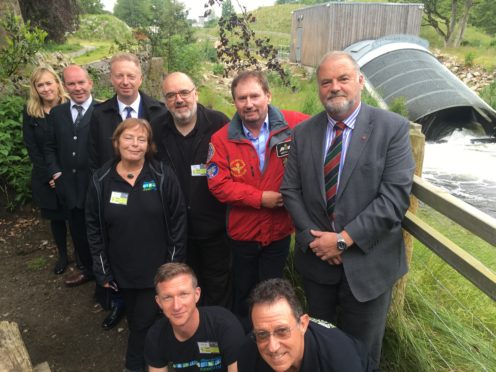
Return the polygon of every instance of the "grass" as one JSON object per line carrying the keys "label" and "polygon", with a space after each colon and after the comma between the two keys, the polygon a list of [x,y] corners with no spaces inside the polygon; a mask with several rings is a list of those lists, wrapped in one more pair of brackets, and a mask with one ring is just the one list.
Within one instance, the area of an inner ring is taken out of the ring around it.
{"label": "grass", "polygon": [[45,257],[37,257],[39,258],[35,258],[27,262],[27,267],[31,270],[38,270],[43,269],[46,267],[47,263],[47,261]]}
{"label": "grass", "polygon": [[111,49],[113,45],[113,43],[109,41],[91,41],[78,39],[70,37],[68,40],[69,43],[78,44],[84,47],[94,47],[96,48],[80,56],[74,58],[74,62],[82,65],[97,61],[112,55]]}

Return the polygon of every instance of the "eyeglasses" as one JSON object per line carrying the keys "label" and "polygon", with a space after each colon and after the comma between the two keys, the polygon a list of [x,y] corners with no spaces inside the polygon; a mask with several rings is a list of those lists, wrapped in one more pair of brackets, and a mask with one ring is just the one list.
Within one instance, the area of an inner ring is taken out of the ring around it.
{"label": "eyeglasses", "polygon": [[291,335],[292,328],[290,327],[280,327],[278,328],[277,328],[271,332],[265,331],[264,330],[256,331],[255,330],[251,332],[251,338],[257,343],[263,343],[268,341],[271,335],[272,336],[281,340],[288,339]]}
{"label": "eyeglasses", "polygon": [[195,89],[195,87],[194,87],[190,90],[181,90],[177,92],[170,92],[165,94],[165,99],[169,101],[175,100],[178,94],[181,98],[186,99]]}

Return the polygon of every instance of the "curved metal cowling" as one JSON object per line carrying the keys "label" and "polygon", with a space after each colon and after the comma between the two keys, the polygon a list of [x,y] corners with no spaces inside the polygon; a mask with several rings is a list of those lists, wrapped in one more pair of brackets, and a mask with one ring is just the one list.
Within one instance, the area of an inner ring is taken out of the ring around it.
{"label": "curved metal cowling", "polygon": [[458,128],[469,128],[491,136],[496,135],[496,112],[468,87],[444,66],[426,49],[427,42],[419,38],[403,35],[394,35],[375,40],[360,41],[345,49],[351,53],[360,66],[368,84],[388,105],[396,98],[404,97],[408,112],[408,119],[421,124],[427,140],[436,141],[448,135]]}

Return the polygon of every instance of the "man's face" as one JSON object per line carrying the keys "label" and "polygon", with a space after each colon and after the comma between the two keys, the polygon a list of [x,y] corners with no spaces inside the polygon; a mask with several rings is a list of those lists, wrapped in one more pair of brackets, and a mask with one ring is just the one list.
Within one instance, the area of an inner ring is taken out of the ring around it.
{"label": "man's face", "polygon": [[174,118],[174,122],[178,125],[183,125],[190,124],[193,120],[196,121],[196,117],[198,97],[198,93],[193,83],[186,75],[179,73],[173,73],[164,80],[162,88],[166,106]]}
{"label": "man's face", "polygon": [[120,101],[127,104],[130,104],[135,101],[138,96],[138,92],[142,82],[142,77],[140,69],[134,62],[125,60],[117,60],[111,66],[111,83]]}
{"label": "man's face", "polygon": [[361,91],[363,87],[363,76],[355,71],[352,62],[345,57],[330,57],[321,66],[317,77],[319,89],[319,97],[327,112],[334,120],[344,120],[358,107],[361,97]]}
{"label": "man's face", "polygon": [[265,93],[261,86],[255,78],[247,78],[247,79],[240,81],[234,91],[234,103],[237,111],[242,121],[246,126],[251,127],[260,128],[262,125],[268,113],[268,106],[271,101],[271,93]]}
{"label": "man's face", "polygon": [[93,84],[84,70],[77,66],[70,66],[65,69],[63,73],[64,79],[64,86],[69,95],[74,102],[78,104],[82,104],[90,97]]}
{"label": "man's face", "polygon": [[157,292],[156,298],[156,302],[170,322],[173,328],[179,328],[188,324],[198,313],[196,305],[200,296],[200,288],[193,286],[191,275],[181,274],[169,280],[159,283],[156,288]]}
{"label": "man's face", "polygon": [[259,352],[262,357],[271,367],[275,371],[299,370],[303,359],[304,351],[304,335],[308,326],[309,319],[307,314],[301,316],[298,322],[295,318],[288,303],[285,299],[281,299],[271,304],[262,303],[254,305],[251,315],[253,324],[253,331],[256,335],[256,341]]}

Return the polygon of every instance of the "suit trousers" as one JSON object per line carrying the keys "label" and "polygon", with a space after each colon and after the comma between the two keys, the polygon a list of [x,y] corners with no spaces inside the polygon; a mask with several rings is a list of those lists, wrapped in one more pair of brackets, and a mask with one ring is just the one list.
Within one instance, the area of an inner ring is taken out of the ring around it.
{"label": "suit trousers", "polygon": [[201,297],[198,305],[207,306],[222,306],[226,308],[230,308],[231,302],[231,280],[230,276],[231,256],[226,233],[221,231],[221,233],[211,237],[203,239],[188,238],[187,253],[187,257],[186,262],[194,271],[198,278],[198,282],[201,289]]}
{"label": "suit trousers", "polygon": [[89,248],[87,237],[86,228],[85,213],[84,209],[77,208],[73,208],[69,210],[69,216],[68,220],[69,226],[70,231],[76,254],[79,258],[79,262],[84,266],[84,274],[93,277],[92,262],[92,257]]}
{"label": "suit trousers", "polygon": [[229,244],[232,250],[233,260],[233,313],[238,316],[246,332],[250,331],[251,327],[251,322],[248,315],[248,307],[247,300],[252,290],[259,282],[273,278],[282,278],[288,254],[291,237],[287,237],[273,242],[267,246],[263,246],[259,243],[254,241],[237,241],[229,239]]}
{"label": "suit trousers", "polygon": [[149,329],[160,316],[160,310],[155,300],[155,288],[135,289],[121,289],[119,291],[122,295],[126,308],[126,313],[128,324],[129,333],[125,365],[127,369],[134,370],[144,369],[146,365],[144,357],[144,348],[146,335]]}
{"label": "suit trousers", "polygon": [[322,319],[336,325],[340,329],[359,340],[367,347],[372,365],[374,370],[378,370],[380,361],[382,342],[384,334],[387,315],[391,300],[392,288],[373,300],[365,302],[360,302],[356,300],[352,293],[341,264],[341,278],[339,282],[333,285],[327,284],[321,284],[303,277],[303,284],[308,304],[309,315],[315,318]]}

